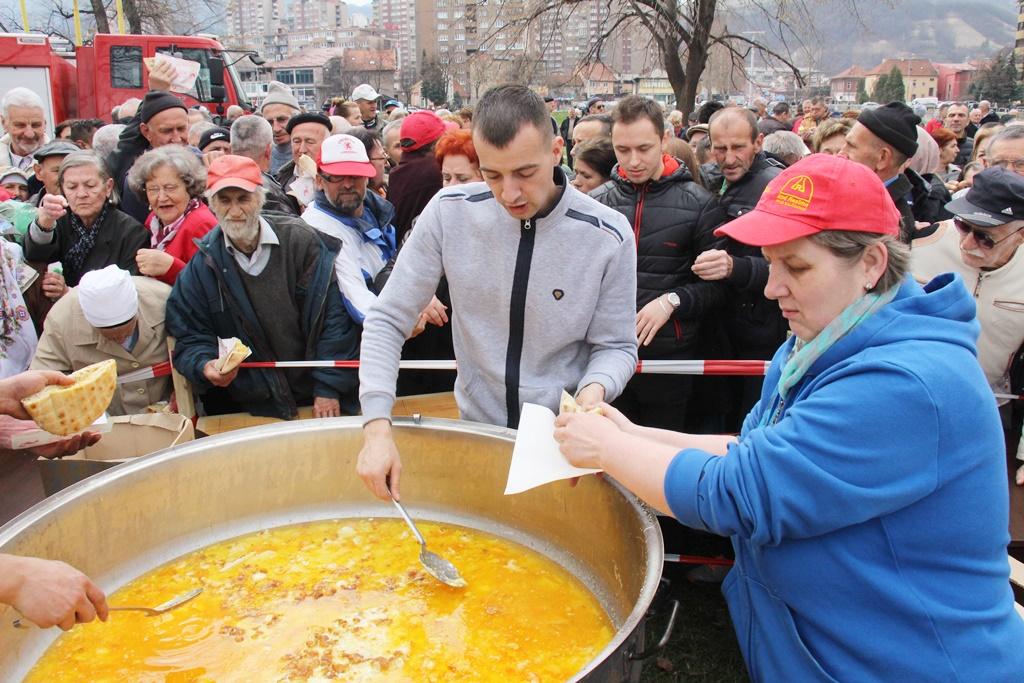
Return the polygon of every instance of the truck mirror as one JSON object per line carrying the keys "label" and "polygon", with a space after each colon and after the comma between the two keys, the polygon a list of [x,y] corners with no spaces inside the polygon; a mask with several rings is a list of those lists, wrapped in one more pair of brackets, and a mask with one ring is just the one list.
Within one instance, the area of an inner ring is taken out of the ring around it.
{"label": "truck mirror", "polygon": [[211,85],[210,92],[211,101],[220,103],[226,101],[227,97],[227,91],[224,85]]}
{"label": "truck mirror", "polygon": [[225,82],[224,75],[225,68],[223,59],[219,57],[213,57],[208,60],[208,65],[210,81],[211,86],[215,87],[220,86],[222,90]]}

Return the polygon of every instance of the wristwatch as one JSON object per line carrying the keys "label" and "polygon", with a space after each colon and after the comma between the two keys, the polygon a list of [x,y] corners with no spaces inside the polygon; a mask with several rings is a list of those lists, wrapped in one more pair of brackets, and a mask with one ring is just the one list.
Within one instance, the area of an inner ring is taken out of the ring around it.
{"label": "wristwatch", "polygon": [[666,296],[669,303],[673,308],[677,308],[680,306],[681,302],[680,298],[678,294],[674,292],[669,292]]}

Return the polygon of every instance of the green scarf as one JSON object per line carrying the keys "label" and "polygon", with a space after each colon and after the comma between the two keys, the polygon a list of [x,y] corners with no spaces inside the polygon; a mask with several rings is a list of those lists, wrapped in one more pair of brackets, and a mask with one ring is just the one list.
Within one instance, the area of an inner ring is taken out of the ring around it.
{"label": "green scarf", "polygon": [[769,405],[774,408],[764,411],[760,422],[762,426],[776,423],[781,416],[788,391],[799,382],[817,359],[848,333],[894,299],[900,287],[894,286],[882,294],[868,293],[860,297],[848,306],[815,337],[806,343],[796,339],[793,349],[782,369],[779,381]]}

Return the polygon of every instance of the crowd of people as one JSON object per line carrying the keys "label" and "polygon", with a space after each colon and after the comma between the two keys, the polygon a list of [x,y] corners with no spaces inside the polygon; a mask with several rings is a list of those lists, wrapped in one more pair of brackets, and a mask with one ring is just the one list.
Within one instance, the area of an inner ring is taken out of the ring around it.
{"label": "crowd of people", "polygon": [[[900,102],[834,115],[823,99],[747,107],[707,101],[689,117],[638,95],[608,105],[597,97],[555,119],[556,101],[515,85],[494,88],[471,109],[411,111],[365,84],[319,111],[305,111],[286,84],[273,83],[257,112],[231,111],[220,121],[162,88],[120,106],[112,119],[52,126],[33,92],[15,87],[2,98],[1,183],[13,205],[2,244],[0,378],[18,378],[26,369],[67,372],[112,357],[123,375],[165,360],[173,337],[173,367],[189,381],[204,414],[239,412],[290,419],[307,405],[315,418],[361,413],[366,426],[358,473],[378,497],[400,496],[401,462],[389,421],[397,394],[453,390],[464,419],[516,428],[524,401],[557,409],[563,389],[605,415],[560,416],[557,437],[570,460],[603,469],[688,525],[733,537],[744,580],[733,616],[761,610],[751,633],[789,635],[744,653],[764,681],[839,666],[867,674],[893,659],[883,646],[868,664],[840,646],[815,605],[804,604],[775,562],[808,565],[807,548],[830,556],[835,573],[862,562],[869,568],[848,578],[857,585],[878,583],[876,551],[892,521],[917,534],[931,510],[1006,494],[992,487],[1008,446],[1024,461],[1014,422],[1024,333],[1024,120],[955,102],[929,116]],[[1000,651],[1010,627],[992,582],[980,603],[955,605],[931,592],[911,608],[885,588],[880,615],[904,608],[907,622],[887,630],[893,643],[906,643],[912,620],[935,620],[937,636],[914,641],[957,676],[966,661]],[[634,374],[638,361],[754,358],[774,362],[767,378]],[[218,369],[218,339],[241,338],[257,361],[360,360],[360,369]],[[983,559],[986,578],[999,579],[997,548],[1005,555],[1006,507],[963,527],[975,539],[960,549]],[[109,412],[130,415],[174,400],[166,377],[121,383]],[[53,576],[90,596],[71,615],[85,621],[106,610],[94,587],[64,570]],[[458,374],[397,372],[399,359],[458,359]],[[963,614],[990,608],[986,645],[971,651]],[[843,537],[866,555],[835,555],[837,533],[881,520],[881,527]],[[918,589],[932,574],[900,578],[899,553],[881,580]],[[887,441],[901,425],[920,445],[912,459]],[[857,462],[853,431],[864,438],[872,457]],[[69,627],[68,614],[47,615],[39,623]],[[844,617],[862,624],[868,617],[852,604]],[[975,478],[947,488],[952,472]],[[762,545],[786,550],[762,559]],[[838,506],[823,515],[824,496]],[[937,561],[925,552],[911,562]]]}

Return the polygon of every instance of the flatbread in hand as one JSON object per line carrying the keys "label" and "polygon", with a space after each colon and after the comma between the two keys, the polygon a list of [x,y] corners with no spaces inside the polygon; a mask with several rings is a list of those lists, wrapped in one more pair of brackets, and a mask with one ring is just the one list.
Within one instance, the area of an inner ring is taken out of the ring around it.
{"label": "flatbread in hand", "polygon": [[559,414],[567,413],[570,414],[575,413],[604,414],[599,406],[584,411],[579,405],[573,396],[569,394],[563,389],[560,402],[559,410]]}
{"label": "flatbread in hand", "polygon": [[226,374],[231,372],[242,362],[252,354],[251,349],[244,344],[237,338],[231,338],[227,340],[219,340],[220,353],[218,369],[221,374]]}
{"label": "flatbread in hand", "polygon": [[22,405],[40,428],[52,434],[66,436],[83,431],[102,415],[109,405],[116,389],[116,360],[110,359],[85,367],[71,374],[74,384],[67,386],[49,385],[39,392],[22,400]]}

